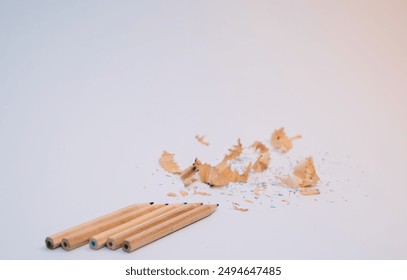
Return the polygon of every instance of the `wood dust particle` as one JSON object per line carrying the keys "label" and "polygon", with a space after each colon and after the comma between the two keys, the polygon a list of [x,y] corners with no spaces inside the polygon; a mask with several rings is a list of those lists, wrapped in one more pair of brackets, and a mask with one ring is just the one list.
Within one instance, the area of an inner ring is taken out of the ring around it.
{"label": "wood dust particle", "polygon": [[319,195],[320,193],[320,191],[316,188],[300,188],[300,190],[299,190],[302,195]]}
{"label": "wood dust particle", "polygon": [[245,212],[249,210],[250,209],[246,208],[239,207],[240,205],[238,203],[234,202],[232,202],[232,204],[235,210],[242,211],[240,212]]}
{"label": "wood dust particle", "polygon": [[187,192],[183,190],[179,190],[180,195],[183,197],[185,197],[189,195],[188,192]]}
{"label": "wood dust particle", "polygon": [[197,135],[195,137],[197,141],[206,146],[209,146],[209,142],[205,141],[205,135],[201,136]]}
{"label": "wood dust particle", "polygon": [[198,191],[194,191],[193,195],[194,194],[196,195],[207,196],[211,196],[211,194],[204,192]]}

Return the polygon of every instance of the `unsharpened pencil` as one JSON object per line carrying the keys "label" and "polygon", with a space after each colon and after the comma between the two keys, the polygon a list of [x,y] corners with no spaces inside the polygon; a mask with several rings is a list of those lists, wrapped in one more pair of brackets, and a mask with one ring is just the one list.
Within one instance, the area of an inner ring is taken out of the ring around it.
{"label": "unsharpened pencil", "polygon": [[216,204],[211,204],[209,205],[203,205],[186,212],[166,221],[134,235],[126,239],[123,244],[123,250],[127,252],[131,252],[141,247],[165,236],[195,222],[208,216],[214,212],[218,205]]}
{"label": "unsharpened pencil", "polygon": [[117,232],[117,234],[113,235],[107,240],[106,245],[108,248],[114,250],[119,248],[122,246],[125,239],[132,236],[136,234],[147,230],[166,221],[178,216],[189,211],[198,207],[202,206],[202,203],[191,203],[189,204],[184,204],[162,214],[144,221],[140,223],[140,222],[136,220],[128,222],[132,225],[126,229]]}
{"label": "unsharpened pencil", "polygon": [[104,222],[112,219],[116,219],[126,214],[139,209],[153,204],[153,202],[148,203],[134,204],[129,206],[107,214],[79,225],[73,227],[57,233],[49,236],[45,239],[46,248],[53,249],[60,247],[62,240],[65,236],[79,232],[88,227],[91,227]]}
{"label": "unsharpened pencil", "polygon": [[[85,227],[78,231],[65,235],[61,243],[62,248],[69,251],[76,248],[86,244],[92,236],[102,232],[110,229],[124,223],[143,215],[144,214],[137,209],[128,213],[116,216],[109,219],[106,219],[101,222],[91,226]],[[153,205],[148,205],[146,207],[150,207]]]}

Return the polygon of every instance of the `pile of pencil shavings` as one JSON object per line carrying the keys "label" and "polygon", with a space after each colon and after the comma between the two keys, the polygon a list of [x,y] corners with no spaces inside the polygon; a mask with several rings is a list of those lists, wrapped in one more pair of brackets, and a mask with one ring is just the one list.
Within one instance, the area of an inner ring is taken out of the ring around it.
{"label": "pile of pencil shavings", "polygon": [[[250,172],[258,173],[262,173],[269,168],[270,158],[269,148],[265,144],[260,141],[256,141],[251,145],[247,147],[257,152],[257,157],[255,161],[247,164],[242,173],[232,169],[232,164],[241,154],[244,149],[239,138],[237,144],[232,147],[219,163],[213,165],[206,163],[202,163],[197,157],[191,165],[183,169],[181,169],[174,159],[174,154],[164,151],[159,160],[160,166],[166,171],[172,174],[179,175],[185,186],[189,186],[195,182],[201,182],[213,187],[223,187],[227,186],[231,183],[245,183],[249,180]],[[315,187],[320,180],[316,172],[312,157],[306,157],[295,166],[291,175],[276,178],[283,184],[288,187],[297,188],[302,195],[316,195],[321,192]],[[284,127],[273,131],[270,141],[272,148],[282,153],[287,153],[293,146],[292,141],[303,137],[300,135],[289,137],[285,134]],[[204,136],[197,135],[195,138],[204,145],[209,146],[208,142],[204,140]]]}
{"label": "pile of pencil shavings", "polygon": [[113,251],[120,248],[127,252],[131,252],[191,224],[212,214],[218,206],[217,204],[190,203],[170,204],[155,204],[151,202],[150,203],[134,204],[122,209],[113,212],[47,237],[45,241],[46,246],[50,249],[55,249],[59,247],[69,251],[87,244],[93,249],[97,250],[105,246]]}

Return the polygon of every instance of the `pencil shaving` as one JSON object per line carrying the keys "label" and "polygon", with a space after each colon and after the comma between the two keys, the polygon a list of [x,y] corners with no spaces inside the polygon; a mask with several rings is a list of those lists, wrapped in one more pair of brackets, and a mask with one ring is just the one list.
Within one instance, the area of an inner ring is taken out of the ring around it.
{"label": "pencil shaving", "polygon": [[177,194],[173,192],[169,192],[168,194],[167,192],[167,196],[172,197],[177,197]]}
{"label": "pencil shaving", "polygon": [[249,210],[250,209],[246,208],[239,207],[239,204],[235,202],[232,202],[232,204],[235,210],[242,211],[240,212],[245,212]]}
{"label": "pencil shaving", "polygon": [[285,153],[289,151],[292,147],[292,140],[294,140],[302,138],[302,136],[300,135],[295,136],[291,138],[289,138],[286,134],[283,127],[279,129],[275,130],[272,134],[271,140],[271,144],[273,148],[278,150],[281,152]]}
{"label": "pencil shaving", "polygon": [[197,135],[195,137],[197,141],[204,145],[209,146],[209,142],[205,141],[205,135],[201,136]]}
{"label": "pencil shaving", "polygon": [[200,165],[201,167],[201,162],[196,158],[193,164],[181,172],[180,176],[181,180],[183,180],[185,186],[188,186],[195,182],[197,179],[193,176],[198,172]]}
{"label": "pencil shaving", "polygon": [[164,150],[159,160],[160,166],[166,171],[173,174],[180,174],[181,172],[180,168],[174,159],[174,154],[172,154]]}
{"label": "pencil shaving", "polygon": [[226,155],[225,156],[223,160],[224,161],[232,160],[238,157],[242,153],[243,147],[240,141],[240,137],[239,139],[238,137],[237,144],[233,146],[233,147],[229,149],[229,153]]}
{"label": "pencil shaving", "polygon": [[315,169],[312,157],[308,157],[303,160],[296,165],[294,169],[294,174],[289,176],[285,178],[280,178],[283,184],[290,187],[309,187],[314,186],[318,183],[319,179]]}
{"label": "pencil shaving", "polygon": [[215,167],[208,164],[203,164],[199,167],[199,171],[198,173],[201,181],[213,187],[222,187],[226,186],[231,182],[247,182],[247,181],[251,166],[251,163],[247,166],[243,174],[240,174],[236,171],[232,171],[230,165],[225,162],[227,161],[223,161]]}
{"label": "pencil shaving", "polygon": [[269,150],[263,143],[259,141],[255,141],[250,147],[251,147],[256,151],[260,153],[257,159],[253,165],[252,170],[257,173],[260,173],[267,169],[270,161],[270,157]]}

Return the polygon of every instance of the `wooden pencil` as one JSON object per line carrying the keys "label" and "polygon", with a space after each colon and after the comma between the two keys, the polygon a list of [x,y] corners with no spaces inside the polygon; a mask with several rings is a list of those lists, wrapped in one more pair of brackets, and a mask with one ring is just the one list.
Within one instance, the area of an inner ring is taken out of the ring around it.
{"label": "wooden pencil", "polygon": [[[139,209],[133,211],[113,217],[109,219],[104,220],[101,222],[91,226],[85,227],[78,231],[65,235],[61,243],[62,248],[68,251],[74,249],[83,245],[87,244],[92,236],[102,232],[110,229],[124,223],[143,215],[143,211],[138,211]],[[152,205],[148,205],[147,207],[152,207]]]}
{"label": "wooden pencil", "polygon": [[47,237],[45,240],[46,247],[50,249],[54,249],[60,247],[62,240],[65,236],[79,232],[85,228],[89,227],[94,226],[107,220],[114,219],[121,216],[125,214],[136,210],[153,204],[153,202],[148,203],[134,204],[118,210],[107,214],[97,218],[81,224],[65,230],[54,234]]}
{"label": "wooden pencil", "polygon": [[163,237],[176,231],[195,222],[208,216],[214,212],[218,205],[216,204],[212,204],[208,205],[203,205],[193,209],[166,221],[148,229],[144,231],[138,233],[126,239],[123,244],[123,250],[127,252],[131,252],[143,246]]}
{"label": "wooden pencil", "polygon": [[90,238],[89,243],[90,248],[96,250],[101,248],[105,246],[107,240],[111,235],[115,234],[124,228],[125,229],[127,224],[131,223],[131,222],[139,220],[143,221],[161,213],[168,210],[162,208],[167,208],[167,207],[171,208],[174,206],[168,206],[168,204],[155,204],[150,207],[143,208],[139,209],[141,215],[138,217],[125,223],[119,225],[110,229],[99,233]]}
{"label": "wooden pencil", "polygon": [[189,211],[202,205],[202,203],[192,203],[190,204],[185,204],[175,208],[170,211],[164,212],[160,215],[147,219],[140,223],[139,221],[135,220],[130,222],[130,226],[125,229],[118,231],[116,234],[109,237],[105,245],[110,249],[114,250],[119,248],[122,246],[125,239],[148,229],[184,213]]}

